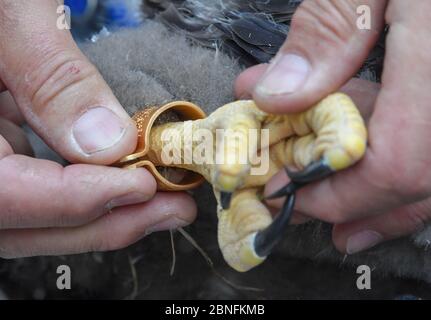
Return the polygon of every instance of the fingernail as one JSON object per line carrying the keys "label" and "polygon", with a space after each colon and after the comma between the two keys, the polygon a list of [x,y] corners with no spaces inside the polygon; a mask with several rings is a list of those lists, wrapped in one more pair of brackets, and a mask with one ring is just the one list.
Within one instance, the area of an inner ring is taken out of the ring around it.
{"label": "fingernail", "polygon": [[148,201],[151,198],[146,194],[138,192],[133,192],[113,199],[107,204],[107,208],[110,210],[117,207],[129,205],[136,204]]}
{"label": "fingernail", "polygon": [[347,254],[354,254],[368,249],[378,244],[383,241],[382,235],[374,231],[370,230],[366,230],[357,233],[349,237],[347,241],[346,250]]}
{"label": "fingernail", "polygon": [[150,234],[154,232],[156,232],[168,230],[173,230],[186,226],[190,224],[190,222],[180,219],[176,217],[171,217],[167,219],[150,227],[146,229],[146,234]]}
{"label": "fingernail", "polygon": [[257,94],[264,96],[279,95],[292,93],[298,90],[306,81],[310,72],[311,67],[308,61],[302,57],[294,54],[286,54],[276,57],[261,81],[257,85],[256,90]]}
{"label": "fingernail", "polygon": [[85,153],[90,154],[105,150],[113,146],[121,139],[125,132],[125,128],[120,118],[107,108],[101,107],[97,107],[88,110],[76,121],[73,127],[73,136],[80,147]]}

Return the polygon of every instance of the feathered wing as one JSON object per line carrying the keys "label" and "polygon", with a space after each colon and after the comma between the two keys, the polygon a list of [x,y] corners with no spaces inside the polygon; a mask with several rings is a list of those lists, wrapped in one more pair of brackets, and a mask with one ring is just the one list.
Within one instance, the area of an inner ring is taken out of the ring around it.
{"label": "feathered wing", "polygon": [[[260,63],[267,63],[273,58],[280,48],[288,35],[289,27],[294,12],[302,0],[255,0],[251,1],[231,0],[176,0],[172,1],[164,0],[145,0],[143,10],[150,16],[159,20],[170,28],[184,33],[188,39],[208,48],[225,51],[234,58],[238,59],[243,64],[248,66]],[[384,55],[384,38],[382,38],[371,53],[358,74],[363,78],[373,81],[379,81],[382,70],[382,59]]]}

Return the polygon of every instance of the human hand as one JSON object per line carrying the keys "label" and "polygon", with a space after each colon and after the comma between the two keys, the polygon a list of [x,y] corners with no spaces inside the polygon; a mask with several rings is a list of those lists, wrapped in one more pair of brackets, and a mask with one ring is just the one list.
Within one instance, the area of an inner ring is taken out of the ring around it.
{"label": "human hand", "polygon": [[[135,149],[137,138],[136,128],[94,66],[90,64],[74,43],[69,31],[57,29],[57,13],[58,1],[12,1],[0,0],[0,91],[8,90],[13,98],[3,91],[0,100],[0,180],[2,184],[0,191],[0,257],[8,258],[37,255],[64,254],[117,249],[131,244],[150,232],[175,228],[189,223],[194,217],[196,210],[192,199],[184,194],[156,194],[156,184],[154,179],[145,169],[127,170],[102,166],[114,162]],[[90,164],[74,164],[64,168],[54,162],[32,158],[16,153],[30,153],[30,148],[17,124],[22,124],[23,118],[51,147],[69,161]]]}
{"label": "human hand", "polygon": [[[263,110],[274,113],[297,112],[305,109],[328,94],[337,90],[356,72],[375,43],[385,21],[390,25],[386,46],[386,54],[381,89],[375,89],[370,83],[359,82],[360,95],[349,92],[367,119],[368,117],[369,145],[365,158],[357,165],[322,181],[299,190],[296,208],[300,214],[334,223],[333,240],[338,250],[351,254],[367,249],[383,241],[410,234],[424,227],[431,217],[431,174],[429,170],[431,163],[431,154],[427,147],[427,140],[431,133],[431,113],[429,106],[431,94],[426,85],[430,79],[431,69],[431,59],[427,49],[430,44],[431,25],[429,24],[431,3],[419,2],[413,5],[401,0],[335,1],[305,0],[296,12],[292,22],[289,38],[270,67],[261,65],[245,71],[237,80],[237,96],[243,97],[249,93]],[[372,30],[359,30],[356,26],[356,8],[364,3],[371,8]],[[284,172],[280,172],[266,185],[266,194],[271,194],[289,181]],[[270,205],[281,206],[280,201],[271,201]]]}

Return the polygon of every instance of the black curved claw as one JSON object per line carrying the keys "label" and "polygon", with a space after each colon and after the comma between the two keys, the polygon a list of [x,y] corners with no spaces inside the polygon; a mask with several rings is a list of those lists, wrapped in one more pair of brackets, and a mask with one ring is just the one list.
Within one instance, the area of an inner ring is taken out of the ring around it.
{"label": "black curved claw", "polygon": [[285,170],[287,174],[291,181],[290,183],[273,193],[265,197],[266,200],[275,199],[290,195],[303,186],[307,184],[315,181],[320,180],[332,174],[333,170],[322,160],[312,163],[303,170],[301,171],[290,171],[286,166]]}
{"label": "black curved claw", "polygon": [[268,200],[275,199],[290,195],[294,193],[298,188],[299,190],[300,185],[293,182],[291,182],[284,186],[280,189],[266,197],[263,199]]}
{"label": "black curved claw", "polygon": [[225,210],[229,209],[232,196],[232,193],[228,192],[221,191],[220,194],[220,199],[221,205],[223,209],[224,210]]}
{"label": "black curved claw", "polygon": [[291,171],[287,168],[285,169],[288,175],[292,182],[302,185],[326,178],[328,176],[333,173],[333,170],[328,166],[324,160],[319,160],[321,161],[314,162],[307,166],[304,170],[300,171]]}
{"label": "black curved claw", "polygon": [[291,218],[294,211],[295,197],[296,197],[293,192],[285,201],[282,208],[281,212],[267,228],[257,233],[255,238],[254,245],[255,250],[256,254],[261,257],[265,257],[269,255],[281,239],[283,236],[289,224]]}
{"label": "black curved claw", "polygon": [[265,198],[266,200],[279,198],[287,196],[282,208],[281,212],[267,228],[257,233],[254,241],[255,251],[259,256],[264,257],[268,256],[283,236],[289,224],[292,215],[294,211],[295,198],[295,194],[298,189],[307,184],[324,178],[333,173],[333,170],[326,164],[324,160],[320,160],[320,161],[312,163],[303,170],[298,172],[293,172],[286,168],[285,169],[291,181],[290,183]]}

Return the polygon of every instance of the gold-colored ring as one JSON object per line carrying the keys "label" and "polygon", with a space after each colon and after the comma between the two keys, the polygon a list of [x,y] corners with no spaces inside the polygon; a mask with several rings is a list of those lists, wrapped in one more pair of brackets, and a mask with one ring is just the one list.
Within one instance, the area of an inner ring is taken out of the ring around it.
{"label": "gold-colored ring", "polygon": [[159,107],[151,107],[137,113],[133,117],[138,129],[138,140],[137,147],[134,153],[123,158],[116,164],[124,168],[132,169],[140,167],[144,167],[148,169],[155,178],[158,184],[158,189],[164,191],[181,191],[193,189],[203,183],[204,179],[201,175],[191,171],[187,171],[186,174],[179,183],[174,183],[165,178],[157,169],[152,162],[145,158],[150,148],[149,142],[150,132],[155,122],[160,115],[169,110],[174,111],[179,117],[181,121],[204,119],[206,116],[205,112],[195,104],[184,101],[175,101]]}

